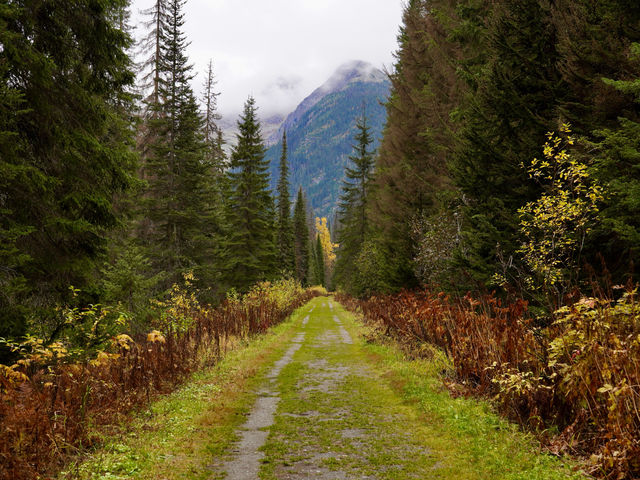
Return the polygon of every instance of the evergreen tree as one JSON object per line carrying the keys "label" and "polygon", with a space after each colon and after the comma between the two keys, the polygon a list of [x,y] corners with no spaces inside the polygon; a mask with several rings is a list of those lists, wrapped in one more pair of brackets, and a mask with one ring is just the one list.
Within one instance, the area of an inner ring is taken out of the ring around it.
{"label": "evergreen tree", "polygon": [[[24,95],[18,88],[10,87],[8,80],[11,69],[7,61],[0,61],[0,137],[0,221],[0,338],[14,338],[25,334],[27,310],[24,300],[30,294],[24,270],[31,259],[29,255],[21,252],[20,242],[34,231],[34,226],[18,218],[17,205],[12,202],[8,194],[15,195],[19,192],[10,191],[12,185],[21,184],[33,188],[35,182],[29,181],[31,177],[37,179],[38,172],[36,166],[30,166],[22,161],[19,141],[18,120],[26,114]],[[10,33],[7,20],[19,14],[16,6],[6,5],[0,8],[0,44],[9,45],[20,37],[14,32]],[[0,351],[0,364],[3,360],[3,353],[8,353]]]}
{"label": "evergreen tree", "polygon": [[275,221],[273,200],[268,188],[269,184],[268,165],[264,159],[265,151],[254,98],[250,96],[244,107],[244,111],[238,123],[237,145],[233,148],[228,176],[229,186],[228,212],[229,234],[226,244],[226,272],[228,284],[237,288],[241,291],[247,291],[255,282],[273,277],[276,264],[275,231],[274,227]]}
{"label": "evergreen tree", "polygon": [[547,132],[553,130],[557,116],[556,105],[563,89],[556,67],[558,59],[554,41],[555,35],[548,6],[539,0],[504,0],[493,5],[486,35],[487,63],[482,72],[482,76],[473,80],[477,83],[473,96],[464,108],[466,124],[461,134],[462,140],[454,160],[455,181],[465,198],[462,246],[457,259],[458,269],[467,272],[475,284],[462,287],[482,286],[490,284],[495,273],[502,272],[516,274],[509,280],[516,280],[517,270],[511,267],[517,259],[519,217],[517,212],[520,207],[538,196],[539,189],[521,166],[523,159],[535,159]]}
{"label": "evergreen tree", "polygon": [[348,157],[352,165],[345,168],[345,179],[342,187],[343,193],[340,199],[339,210],[339,218],[340,228],[338,232],[338,248],[335,272],[335,283],[354,293],[363,289],[365,279],[358,278],[356,261],[369,234],[370,229],[368,224],[367,213],[369,197],[369,189],[372,178],[374,165],[373,154],[370,150],[372,140],[365,111],[357,123],[357,133],[355,137],[354,154]]}
{"label": "evergreen tree", "polygon": [[217,109],[217,99],[221,93],[213,91],[217,83],[213,72],[213,62],[210,60],[207,66],[203,88],[203,102],[205,107],[203,128],[204,140],[209,149],[209,156],[214,157],[218,154],[217,149],[218,134],[221,132],[218,123],[222,118]]}
{"label": "evergreen tree", "polygon": [[168,4],[168,0],[154,0],[154,4],[149,8],[141,13],[148,19],[142,24],[147,32],[146,36],[141,40],[140,46],[141,54],[145,56],[140,66],[140,85],[147,109],[146,113],[151,114],[154,110],[154,105],[158,105],[161,101],[160,94],[161,78],[163,74],[162,57],[162,46],[166,33],[169,28],[169,20],[170,16]]}
{"label": "evergreen tree", "polygon": [[136,317],[144,318],[145,313],[147,313],[150,305],[149,300],[159,279],[155,277],[150,277],[146,274],[152,269],[148,259],[140,248],[131,241],[124,245],[111,246],[119,252],[112,262],[107,262],[101,271],[101,300],[108,305],[120,304]]}
{"label": "evergreen tree", "polygon": [[324,253],[321,238],[319,234],[316,235],[315,245],[313,249],[312,260],[312,274],[314,280],[312,283],[316,285],[325,286],[325,270]]}
{"label": "evergreen tree", "polygon": [[289,169],[287,159],[287,143],[286,132],[284,132],[282,139],[282,153],[280,161],[280,174],[277,186],[277,235],[278,265],[280,269],[286,272],[293,272],[294,268],[294,243],[293,230],[291,220],[291,205],[289,189]]}
{"label": "evergreen tree", "polygon": [[125,0],[120,2],[116,5],[111,14],[110,18],[113,25],[130,36],[134,36],[132,35],[134,28],[130,23],[131,19],[131,0]]}
{"label": "evergreen tree", "polygon": [[192,68],[185,54],[187,42],[182,30],[185,20],[182,10],[186,0],[169,0],[166,6],[167,17],[166,28],[161,35],[158,94],[159,104],[151,104],[153,113],[148,119],[148,127],[151,141],[145,167],[149,185],[145,197],[146,222],[143,226],[143,239],[156,272],[165,272],[165,288],[180,280],[184,272],[201,267],[205,261],[202,257],[212,239],[204,233],[208,227],[205,218],[209,194],[207,173],[208,165],[204,160],[206,149],[202,133],[203,123],[196,100],[190,85]]}
{"label": "evergreen tree", "polygon": [[[131,62],[126,53],[132,40],[113,20],[127,3],[117,0],[74,3],[48,0],[36,3],[4,2],[0,9],[0,182],[0,336],[18,336],[23,332],[27,316],[40,324],[44,334],[53,337],[60,333],[54,307],[71,299],[70,285],[87,291],[95,284],[94,273],[105,248],[108,232],[118,224],[119,215],[114,205],[114,196],[130,188],[137,160],[132,150],[131,124],[121,113],[131,107],[131,98],[126,92],[134,79]],[[80,302],[93,302],[95,297],[80,296]]]}
{"label": "evergreen tree", "polygon": [[205,108],[204,117],[203,132],[206,149],[206,161],[211,170],[210,173],[215,179],[215,183],[217,190],[217,194],[222,196],[219,202],[219,207],[224,207],[224,202],[226,198],[226,178],[225,174],[228,162],[227,155],[224,148],[225,143],[223,132],[218,123],[222,118],[217,109],[217,99],[220,93],[214,91],[216,83],[213,71],[213,63],[210,61],[207,68],[204,86],[203,103]]}
{"label": "evergreen tree", "polygon": [[294,209],[293,225],[295,272],[296,278],[304,285],[309,284],[309,260],[310,256],[309,241],[309,231],[306,212],[306,204],[302,188],[300,188],[297,197]]}
{"label": "evergreen tree", "polygon": [[218,123],[222,117],[218,112],[217,105],[217,99],[220,93],[214,91],[216,83],[213,71],[213,63],[210,61],[207,67],[202,100],[204,105],[204,111],[202,133],[204,138],[205,148],[205,162],[211,171],[207,173],[213,177],[212,183],[216,185],[222,190],[227,163],[227,158],[224,148],[225,142],[223,137],[223,133]]}
{"label": "evergreen tree", "polygon": [[640,253],[640,118],[636,121],[621,117],[617,126],[593,132],[595,139],[595,157],[594,174],[603,183],[608,194],[600,213],[600,224],[587,240],[585,255],[592,265],[598,265],[597,254],[602,254],[606,265],[616,282],[637,281],[640,274],[640,264],[638,260]]}
{"label": "evergreen tree", "polygon": [[318,279],[317,265],[316,254],[316,241],[314,235],[310,240],[310,245],[308,261],[308,269],[307,276],[309,280],[309,285],[314,286],[319,284]]}
{"label": "evergreen tree", "polygon": [[[169,22],[168,0],[154,0],[153,5],[140,13],[146,18],[141,25],[146,30],[146,34],[139,42],[139,54],[143,59],[138,65],[138,83],[137,87],[141,101],[137,134],[137,149],[140,154],[141,163],[140,176],[142,180],[153,180],[154,166],[147,167],[147,160],[155,154],[154,150],[160,141],[158,125],[153,123],[160,117],[162,100],[160,95],[161,83],[166,72],[163,66],[163,45],[166,41]],[[138,214],[141,218],[138,225],[139,231],[135,232],[135,236],[147,236],[152,225],[144,219],[146,213],[144,208],[138,208]]]}
{"label": "evergreen tree", "polygon": [[376,161],[374,189],[371,200],[371,217],[378,245],[376,249],[385,259],[385,275],[394,289],[417,285],[413,270],[414,245],[410,235],[412,219],[438,208],[437,197],[440,191],[450,188],[447,159],[452,149],[454,129],[451,112],[458,106],[460,83],[455,62],[459,55],[457,48],[448,38],[451,32],[447,30],[456,2],[441,0],[427,2],[423,0],[410,0],[405,7],[394,71],[390,76],[392,87],[387,104],[387,122]]}
{"label": "evergreen tree", "polygon": [[226,215],[225,207],[227,194],[225,173],[226,165],[226,154],[223,147],[224,141],[218,123],[221,118],[217,110],[217,98],[219,94],[214,91],[216,83],[213,72],[213,65],[210,60],[205,75],[204,90],[202,99],[204,107],[204,114],[202,132],[205,147],[203,160],[205,172],[203,187],[204,203],[202,213],[201,231],[194,240],[199,240],[199,247],[198,266],[195,270],[196,277],[203,300],[211,302],[216,300],[223,292],[222,275],[223,264],[221,260],[223,256],[223,244],[227,234]]}

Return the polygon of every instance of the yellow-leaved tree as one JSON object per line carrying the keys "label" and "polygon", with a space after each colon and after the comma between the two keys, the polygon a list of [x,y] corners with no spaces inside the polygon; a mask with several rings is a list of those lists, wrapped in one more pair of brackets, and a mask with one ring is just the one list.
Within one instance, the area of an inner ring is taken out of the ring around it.
{"label": "yellow-leaved tree", "polygon": [[338,245],[333,243],[331,239],[331,234],[328,225],[327,219],[324,217],[320,218],[316,217],[316,231],[320,239],[321,245],[322,245],[324,266],[325,271],[324,276],[328,284],[332,277],[336,259],[336,255],[335,251]]}
{"label": "yellow-leaved tree", "polygon": [[598,204],[604,197],[603,187],[589,176],[587,165],[569,154],[568,149],[576,143],[571,133],[570,125],[564,123],[557,134],[553,132],[548,133],[542,159],[534,159],[526,168],[530,177],[541,184],[546,191],[536,200],[528,203],[519,210],[520,222],[520,230],[524,240],[519,250],[526,264],[534,275],[530,280],[531,286],[543,288],[546,294],[554,294],[556,302],[560,301],[562,296],[575,279],[573,274],[577,269],[585,239],[597,220]]}

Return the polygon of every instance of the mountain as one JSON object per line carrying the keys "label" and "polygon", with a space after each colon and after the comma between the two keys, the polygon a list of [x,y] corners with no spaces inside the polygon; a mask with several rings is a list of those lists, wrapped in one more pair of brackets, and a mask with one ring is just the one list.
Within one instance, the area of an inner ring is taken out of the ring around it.
{"label": "mountain", "polygon": [[[286,118],[285,114],[274,114],[266,118],[261,118],[261,129],[263,136],[266,140],[266,145],[269,146],[276,142],[269,139],[277,138],[277,134]],[[218,125],[222,130],[224,138],[226,142],[226,149],[230,152],[232,145],[236,145],[236,135],[238,132],[238,125],[237,127],[238,116],[225,116],[219,121]]]}
{"label": "mountain", "polygon": [[291,192],[293,197],[301,185],[316,215],[332,219],[336,211],[346,164],[353,148],[356,121],[363,112],[363,104],[375,143],[372,147],[377,149],[387,114],[383,104],[389,94],[390,84],[386,75],[380,70],[366,62],[354,61],[341,66],[328,80],[301,103],[284,121],[275,134],[267,139],[267,144],[272,144],[267,151],[273,189],[277,184],[282,133],[286,130],[288,139]]}

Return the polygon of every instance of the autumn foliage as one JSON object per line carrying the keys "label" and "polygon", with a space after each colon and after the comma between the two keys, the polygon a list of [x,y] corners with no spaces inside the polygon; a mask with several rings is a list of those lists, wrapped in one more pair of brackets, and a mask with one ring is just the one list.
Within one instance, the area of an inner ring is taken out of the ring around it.
{"label": "autumn foliage", "polygon": [[339,301],[352,310],[360,312],[365,321],[396,340],[414,355],[427,351],[425,344],[437,345],[452,360],[455,376],[445,380],[453,392],[491,396],[501,412],[539,434],[551,452],[578,454],[588,459],[594,475],[604,478],[637,478],[640,474],[640,303],[636,291],[628,291],[616,301],[587,298],[557,311],[550,326],[542,328],[528,315],[526,302],[505,303],[491,296],[475,299],[469,296],[454,301],[445,295],[422,291],[359,300],[341,295]]}
{"label": "autumn foliage", "polygon": [[88,425],[106,428],[117,423],[117,419],[134,407],[144,405],[156,394],[170,391],[197,369],[217,362],[233,344],[263,332],[282,321],[296,309],[318,293],[312,289],[304,290],[294,281],[282,281],[274,285],[267,283],[258,285],[243,297],[231,297],[216,309],[204,307],[192,296],[176,286],[169,301],[162,303],[155,330],[135,338],[122,334],[115,336],[110,349],[101,352],[94,358],[72,363],[65,361],[65,350],[61,345],[46,346],[35,340],[31,354],[12,367],[0,365],[0,480],[45,478],[63,464],[68,457],[96,443],[95,430]]}

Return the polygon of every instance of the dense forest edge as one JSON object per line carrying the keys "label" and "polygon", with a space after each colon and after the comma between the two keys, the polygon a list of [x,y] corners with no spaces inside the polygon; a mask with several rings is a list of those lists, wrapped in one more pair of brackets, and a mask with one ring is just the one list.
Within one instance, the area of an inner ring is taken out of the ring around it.
{"label": "dense forest edge", "polygon": [[0,5],[0,406],[2,478],[28,478],[58,469],[66,457],[92,444],[88,424],[104,424],[184,380],[189,373],[217,361],[229,346],[275,325],[323,288],[339,291],[339,301],[403,346],[408,355],[429,355],[433,345],[452,359],[456,375],[443,380],[453,394],[490,396],[501,413],[537,434],[549,453],[582,456],[589,473],[602,478],[634,478],[640,475],[640,310],[637,294],[640,238],[640,5],[630,1],[560,0],[409,0],[405,6],[386,109],[386,127],[376,151],[365,106],[357,123],[336,219],[316,218],[303,190],[291,192],[286,132],[282,137],[277,182],[271,182],[255,99],[249,97],[239,120],[236,144],[227,149],[220,128],[213,62],[205,72],[201,93],[193,90],[194,71],[186,55],[184,0],[155,0],[145,14],[145,37],[138,46],[132,39],[128,0],[90,0],[80,3],[48,0],[36,4],[13,0]]}
{"label": "dense forest edge", "polygon": [[626,2],[560,1],[408,1],[394,67],[384,135],[378,152],[367,151],[366,125],[362,125],[352,169],[348,171],[337,229],[338,244],[333,280],[344,293],[337,299],[398,342],[412,355],[429,355],[428,345],[437,345],[454,361],[455,379],[444,380],[454,394],[474,394],[492,397],[498,411],[537,434],[548,450],[556,454],[568,453],[586,458],[588,473],[607,478],[636,478],[640,472],[639,413],[640,313],[637,294],[640,204],[639,124],[640,6]]}

